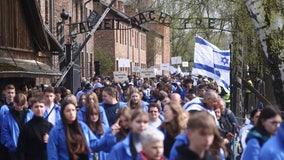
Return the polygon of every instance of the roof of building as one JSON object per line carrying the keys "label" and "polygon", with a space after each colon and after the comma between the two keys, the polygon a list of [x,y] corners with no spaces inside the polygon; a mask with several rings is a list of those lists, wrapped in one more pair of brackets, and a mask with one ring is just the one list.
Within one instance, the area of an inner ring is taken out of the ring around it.
{"label": "roof of building", "polygon": [[34,78],[39,76],[43,77],[44,76],[48,77],[53,76],[59,76],[62,74],[57,71],[53,69],[48,65],[38,61],[32,60],[15,59],[9,58],[2,58],[1,56],[0,61],[0,78],[4,78],[15,77],[15,75],[16,73],[17,77],[27,77]]}
{"label": "roof of building", "polygon": [[[130,23],[130,19],[131,17],[125,13],[113,7],[110,9],[110,12],[121,18],[126,22]],[[144,31],[148,31],[150,30],[145,27],[136,25],[137,24],[131,24],[135,26],[133,27],[136,27]],[[104,2],[100,2],[105,8],[108,7],[108,4]]]}

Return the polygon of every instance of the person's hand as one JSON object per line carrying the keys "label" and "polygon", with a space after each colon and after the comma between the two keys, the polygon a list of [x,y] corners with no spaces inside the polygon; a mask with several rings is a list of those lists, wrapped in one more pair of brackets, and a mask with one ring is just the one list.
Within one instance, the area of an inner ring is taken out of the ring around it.
{"label": "person's hand", "polygon": [[234,134],[230,132],[229,132],[225,135],[227,136],[225,137],[229,139],[234,137]]}
{"label": "person's hand", "polygon": [[49,138],[49,136],[46,132],[43,137],[44,144],[45,143],[47,143]]}
{"label": "person's hand", "polygon": [[226,138],[223,139],[223,144],[225,145],[229,143],[229,140]]}
{"label": "person's hand", "polygon": [[114,136],[115,135],[120,131],[120,124],[119,126],[120,119],[118,118],[116,122],[111,126],[111,132]]}

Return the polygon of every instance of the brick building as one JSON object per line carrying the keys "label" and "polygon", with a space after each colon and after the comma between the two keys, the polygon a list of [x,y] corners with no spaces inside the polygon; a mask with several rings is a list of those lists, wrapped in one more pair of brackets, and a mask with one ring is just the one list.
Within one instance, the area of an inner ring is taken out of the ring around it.
{"label": "brick building", "polygon": [[[113,58],[114,62],[114,71],[127,71],[131,75],[132,67],[137,66],[141,68],[147,68],[146,53],[147,47],[146,34],[148,31],[147,29],[139,26],[136,26],[130,29],[129,22],[130,17],[125,13],[124,9],[124,5],[122,1],[116,1],[113,6],[109,13],[106,17],[106,19],[118,19],[118,21],[110,21],[106,20],[102,22],[101,28],[105,28],[104,25],[109,22],[113,25],[120,28],[113,30],[101,30],[96,32],[94,36],[95,40],[95,48],[101,48],[106,51],[110,53]],[[119,67],[118,63],[119,59],[125,59],[130,61],[130,67]],[[107,5],[101,2],[97,2],[95,8],[99,12],[103,12]],[[94,54],[96,59],[96,53],[94,53]]]}

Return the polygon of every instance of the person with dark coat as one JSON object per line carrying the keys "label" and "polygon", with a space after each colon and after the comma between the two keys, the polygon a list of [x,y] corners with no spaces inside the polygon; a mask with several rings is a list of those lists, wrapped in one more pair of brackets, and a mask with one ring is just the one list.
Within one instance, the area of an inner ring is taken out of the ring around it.
{"label": "person with dark coat", "polygon": [[3,121],[1,132],[1,142],[7,149],[8,147],[10,158],[12,160],[18,160],[18,156],[19,156],[17,148],[18,140],[21,130],[25,123],[32,119],[33,115],[32,111],[29,110],[25,105],[27,104],[27,100],[25,95],[21,93],[18,93],[14,98],[14,107],[9,110],[4,116]]}
{"label": "person with dark coat", "polygon": [[105,111],[106,116],[108,121],[109,126],[113,125],[116,122],[117,118],[117,113],[120,108],[128,106],[127,105],[127,103],[122,102],[118,100],[118,97],[119,95],[116,89],[112,87],[107,87],[103,89],[102,95],[102,99],[103,101],[100,105]]}
{"label": "person with dark coat", "polygon": [[43,115],[45,111],[45,106],[43,98],[39,97],[31,99],[31,110],[33,111],[34,115],[32,119],[27,123],[24,125],[20,134],[18,142],[18,147],[20,155],[20,160],[47,160],[47,155],[46,146],[48,139],[48,134],[51,129],[53,125],[45,119],[44,120]]}
{"label": "person with dark coat", "polygon": [[218,128],[214,121],[214,120],[210,114],[206,111],[200,111],[192,115],[188,121],[186,134],[188,139],[191,142],[188,144],[184,144],[177,148],[178,156],[177,154],[176,160],[183,160],[187,159],[194,160],[210,160],[221,159],[220,151],[222,148],[225,154],[226,150],[222,144],[222,140],[218,130]]}

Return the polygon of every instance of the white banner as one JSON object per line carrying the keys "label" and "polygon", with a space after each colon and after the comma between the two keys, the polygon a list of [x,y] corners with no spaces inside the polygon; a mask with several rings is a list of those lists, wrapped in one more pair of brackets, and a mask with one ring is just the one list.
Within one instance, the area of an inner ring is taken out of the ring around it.
{"label": "white banner", "polygon": [[128,67],[129,69],[130,65],[130,60],[128,59],[118,59],[118,66],[119,68],[124,67]]}
{"label": "white banner", "polygon": [[134,66],[132,69],[132,72],[140,72],[141,70],[142,69],[138,66]]}
{"label": "white banner", "polygon": [[185,61],[183,62],[182,63],[182,67],[188,67],[189,65],[189,63]]}
{"label": "white banner", "polygon": [[176,56],[178,57],[171,57],[171,64],[181,64],[182,62],[182,57],[180,56]]}
{"label": "white banner", "polygon": [[150,78],[155,77],[155,74],[154,69],[147,68],[143,68],[142,70],[141,68],[140,77],[143,78]]}
{"label": "white banner", "polygon": [[155,74],[158,75],[162,75],[163,71],[162,73],[162,70],[156,70]]}
{"label": "white banner", "polygon": [[170,70],[170,66],[169,63],[164,63],[160,65],[160,70],[170,71],[168,70]]}
{"label": "white banner", "polygon": [[124,71],[114,71],[113,73],[115,82],[121,82],[128,81],[128,73]]}

